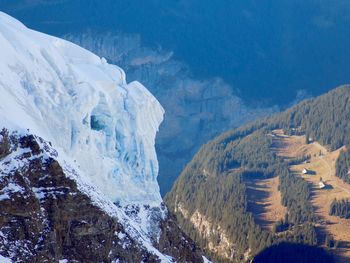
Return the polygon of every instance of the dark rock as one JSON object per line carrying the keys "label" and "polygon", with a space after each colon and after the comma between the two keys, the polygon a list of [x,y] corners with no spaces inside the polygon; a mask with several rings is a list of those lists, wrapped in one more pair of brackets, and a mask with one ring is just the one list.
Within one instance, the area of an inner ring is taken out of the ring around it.
{"label": "dark rock", "polygon": [[10,152],[10,147],[11,145],[8,130],[4,129],[2,129],[2,131],[0,133],[0,160],[4,158],[5,156],[9,155],[11,151]]}
{"label": "dark rock", "polygon": [[174,216],[169,213],[167,218],[161,222],[161,234],[157,248],[162,252],[166,254],[172,255],[174,258],[178,259],[178,262],[186,262],[190,263],[195,262],[203,262],[202,257],[203,253],[189,237],[181,230],[177,224]]}
{"label": "dark rock", "polygon": [[[118,218],[113,218],[91,202],[90,198],[79,190],[75,181],[67,177],[58,161],[51,157],[44,159],[43,155],[39,155],[43,150],[35,137],[31,135],[18,138],[19,143],[12,145],[10,137],[4,129],[1,133],[3,137],[0,143],[0,155],[2,159],[7,156],[18,147],[30,149],[29,153],[24,153],[14,158],[24,161],[24,166],[13,170],[5,174],[0,170],[0,189],[4,189],[11,184],[16,184],[15,190],[6,192],[9,198],[0,198],[0,254],[11,258],[17,262],[57,262],[61,259],[67,259],[71,262],[82,262],[86,263],[107,262],[117,259],[121,262],[159,262],[158,258],[147,251],[128,235]],[[154,244],[160,251],[172,256],[179,262],[202,262],[201,253],[190,239],[182,233],[172,218],[160,222],[161,232],[159,244]],[[43,146],[47,155],[55,157],[54,150],[47,151],[50,145]],[[139,207],[132,207],[129,212],[133,214],[139,211]]]}

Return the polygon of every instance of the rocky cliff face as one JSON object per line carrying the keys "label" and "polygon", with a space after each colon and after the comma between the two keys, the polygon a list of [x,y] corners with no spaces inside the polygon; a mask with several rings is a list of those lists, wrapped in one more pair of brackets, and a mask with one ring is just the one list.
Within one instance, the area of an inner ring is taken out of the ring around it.
{"label": "rocky cliff face", "polygon": [[[59,154],[50,145],[41,138],[31,135],[20,136],[16,133],[9,134],[5,129],[1,131],[0,150],[0,249],[0,254],[16,262],[57,262],[64,259],[71,262],[155,262],[176,260],[178,262],[202,262],[203,258],[193,242],[180,231],[173,219],[167,217],[154,219],[154,223],[160,228],[160,234],[158,238],[150,238],[153,249],[136,240],[138,235],[131,223],[140,211],[139,209],[131,210],[124,215],[124,221],[117,217],[112,216],[94,202],[88,193],[93,189],[84,189],[78,185],[76,179],[78,172],[57,160]],[[114,211],[122,209],[115,206]]]}
{"label": "rocky cliff face", "polygon": [[171,186],[186,164],[190,160],[201,145],[227,129],[237,126],[273,112],[277,108],[250,108],[237,96],[232,87],[219,78],[200,80],[193,79],[187,66],[173,58],[173,54],[160,48],[150,48],[142,46],[140,36],[121,33],[87,31],[82,33],[66,34],[65,38],[106,58],[110,61],[122,66],[128,74],[128,80],[139,80],[147,86],[165,108],[165,117],[157,137],[157,150],[160,167],[160,172],[158,180],[163,194],[170,190]]}

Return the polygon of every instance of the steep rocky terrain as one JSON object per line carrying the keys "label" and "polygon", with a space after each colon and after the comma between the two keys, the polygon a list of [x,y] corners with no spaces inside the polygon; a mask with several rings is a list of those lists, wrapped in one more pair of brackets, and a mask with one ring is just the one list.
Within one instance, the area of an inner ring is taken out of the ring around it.
{"label": "steep rocky terrain", "polygon": [[[4,128],[1,133],[0,150],[0,208],[0,255],[10,258],[15,262],[56,262],[65,259],[69,262],[156,262],[170,260],[170,257],[161,257],[162,253],[172,257],[179,262],[202,262],[202,255],[193,242],[184,235],[173,220],[167,217],[154,220],[154,223],[159,224],[161,232],[159,237],[152,239],[154,247],[159,249],[159,252],[153,251],[136,241],[134,236],[130,236],[130,230],[133,226],[109,214],[92,201],[91,197],[78,186],[77,181],[78,172],[57,160],[58,154],[50,145],[41,138],[31,135],[20,136],[16,133],[9,134]],[[130,216],[129,221],[138,214],[137,209],[128,213],[136,213]],[[94,189],[84,189],[89,192]],[[127,214],[123,214],[126,219]]]}

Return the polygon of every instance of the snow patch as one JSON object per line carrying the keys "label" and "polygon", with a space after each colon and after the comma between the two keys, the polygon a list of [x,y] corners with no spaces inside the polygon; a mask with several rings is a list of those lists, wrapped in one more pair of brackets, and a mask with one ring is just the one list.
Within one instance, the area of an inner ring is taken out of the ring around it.
{"label": "snow patch", "polygon": [[0,255],[0,262],[3,263],[11,263],[14,262],[10,259]]}
{"label": "snow patch", "polygon": [[204,263],[213,263],[205,257],[206,256],[202,256],[203,262]]}

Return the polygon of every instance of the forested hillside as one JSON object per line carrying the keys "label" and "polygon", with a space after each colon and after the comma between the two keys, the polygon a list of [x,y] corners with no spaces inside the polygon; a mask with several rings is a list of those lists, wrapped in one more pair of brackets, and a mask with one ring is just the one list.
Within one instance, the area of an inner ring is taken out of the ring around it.
{"label": "forested hillside", "polygon": [[[321,245],[316,235],[315,226],[315,215],[310,200],[310,185],[303,179],[292,174],[288,168],[290,164],[305,161],[306,157],[290,159],[278,156],[273,150],[273,130],[282,129],[288,134],[304,135],[308,142],[316,140],[330,149],[336,149],[350,143],[350,86],[342,86],[316,98],[304,101],[282,113],[255,122],[234,130],[225,133],[203,146],[193,159],[186,167],[176,182],[172,190],[166,197],[166,201],[171,210],[175,213],[181,225],[185,231],[211,253],[214,259],[220,262],[242,261],[251,259],[257,254],[272,245],[284,242],[312,245]],[[247,193],[244,178],[263,178],[279,176],[279,188],[282,198],[282,204],[287,207],[288,212],[282,222],[277,222],[274,231],[266,231],[257,224],[247,208]],[[348,161],[338,161],[338,172],[348,168]],[[208,226],[214,229],[210,232]]]}
{"label": "forested hillside", "polygon": [[333,215],[348,219],[350,218],[350,204],[349,200],[344,200],[344,199],[342,200],[334,200],[331,205],[329,212],[330,215]]}
{"label": "forested hillside", "polygon": [[348,146],[347,150],[341,152],[341,153],[338,159],[337,160],[336,169],[336,173],[339,178],[348,183],[350,183],[350,176],[349,172],[350,164],[350,151]]}

